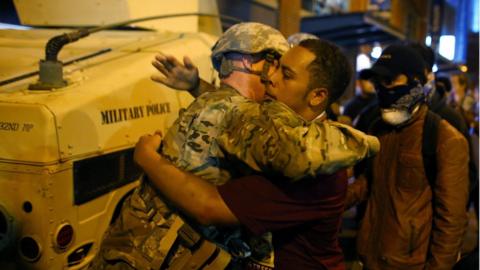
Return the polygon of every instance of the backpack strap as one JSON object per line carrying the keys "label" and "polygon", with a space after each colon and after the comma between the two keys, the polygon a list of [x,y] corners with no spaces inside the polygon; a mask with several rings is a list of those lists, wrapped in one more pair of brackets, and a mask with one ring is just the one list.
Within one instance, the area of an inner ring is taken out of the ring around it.
{"label": "backpack strap", "polygon": [[[374,156],[370,157],[369,157],[362,160],[354,166],[354,173],[355,177],[357,177],[362,174],[364,174],[366,178],[367,182],[368,197],[369,196],[370,196],[372,186],[373,178],[373,162]],[[378,136],[377,131],[382,123],[381,119],[378,115],[374,115],[373,119],[370,120],[369,125],[365,131],[366,133],[371,135]]]}
{"label": "backpack strap", "polygon": [[422,154],[425,173],[429,182],[430,186],[434,188],[437,174],[436,154],[436,150],[438,139],[438,130],[441,118],[436,114],[429,110],[428,109],[424,122],[422,144]]}

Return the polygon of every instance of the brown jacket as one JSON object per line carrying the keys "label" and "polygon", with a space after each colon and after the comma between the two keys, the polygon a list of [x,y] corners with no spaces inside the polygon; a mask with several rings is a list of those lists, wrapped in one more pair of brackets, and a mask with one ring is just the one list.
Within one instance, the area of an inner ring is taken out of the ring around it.
{"label": "brown jacket", "polygon": [[373,161],[373,177],[369,195],[366,178],[362,176],[349,186],[346,205],[348,207],[368,198],[367,209],[358,232],[357,243],[358,254],[368,269],[451,269],[456,262],[467,223],[466,205],[468,197],[468,165],[469,153],[467,141],[459,132],[444,120],[439,123],[437,153],[437,176],[433,190],[427,179],[424,170],[421,151],[423,126],[427,109],[424,105],[407,126],[400,129],[384,130],[378,133],[382,148]]}

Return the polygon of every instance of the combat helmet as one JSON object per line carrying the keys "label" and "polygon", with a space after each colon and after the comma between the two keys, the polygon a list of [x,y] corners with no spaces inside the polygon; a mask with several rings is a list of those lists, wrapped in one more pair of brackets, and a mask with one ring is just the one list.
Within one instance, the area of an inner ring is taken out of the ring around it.
{"label": "combat helmet", "polygon": [[[234,52],[246,54],[255,54],[265,52],[265,58],[267,61],[267,65],[264,65],[264,71],[268,70],[269,62],[271,63],[275,59],[277,59],[289,49],[289,46],[284,36],[277,30],[269,26],[260,23],[252,22],[246,22],[233,25],[222,35],[212,48],[212,55],[211,57],[213,66],[220,74],[226,75],[230,72],[237,69],[228,66],[228,62],[224,57],[225,53]],[[265,75],[262,71],[262,82]],[[256,74],[257,73],[249,71],[247,72]]]}

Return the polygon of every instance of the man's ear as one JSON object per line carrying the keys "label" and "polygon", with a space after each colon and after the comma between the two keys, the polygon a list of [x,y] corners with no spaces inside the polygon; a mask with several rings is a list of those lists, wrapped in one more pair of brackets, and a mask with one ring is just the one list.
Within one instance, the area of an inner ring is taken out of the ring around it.
{"label": "man's ear", "polygon": [[325,88],[315,88],[309,92],[307,97],[309,106],[313,107],[317,107],[321,105],[327,104],[328,98],[328,90]]}

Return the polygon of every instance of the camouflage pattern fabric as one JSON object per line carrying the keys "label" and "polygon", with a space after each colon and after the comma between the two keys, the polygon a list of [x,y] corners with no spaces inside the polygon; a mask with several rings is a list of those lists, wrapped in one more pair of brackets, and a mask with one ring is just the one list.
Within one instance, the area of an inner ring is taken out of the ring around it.
{"label": "camouflage pattern fabric", "polygon": [[[336,123],[315,121],[308,124],[286,106],[274,100],[261,105],[242,96],[235,90],[225,85],[221,89],[201,95],[182,113],[167,133],[162,143],[162,154],[180,168],[192,172],[216,185],[223,184],[231,178],[247,173],[244,167],[225,161],[224,149],[230,155],[239,157],[256,170],[277,170],[297,180],[303,174],[328,173],[340,167],[350,166],[371,153],[378,151],[378,140],[345,126]],[[160,250],[158,244],[176,216],[162,200],[148,182],[143,182],[125,202],[120,216],[108,230],[100,252],[92,266],[93,269],[117,269],[112,267],[119,264],[135,269],[158,269],[166,256]],[[180,246],[169,261],[174,261],[184,249]],[[274,257],[270,256],[269,265]]]}
{"label": "camouflage pattern fabric", "polygon": [[223,150],[246,163],[255,170],[262,173],[276,175],[280,172],[284,176],[293,181],[306,177],[314,177],[319,174],[331,174],[342,168],[350,167],[361,159],[374,155],[379,151],[380,144],[376,137],[366,135],[350,126],[327,120],[316,120],[310,123],[301,119],[287,106],[282,103],[274,101],[265,101],[262,107],[263,111],[258,112],[252,110],[243,112],[236,117],[222,135],[217,138],[217,142]]}
{"label": "camouflage pattern fabric", "polygon": [[[173,223],[176,216],[160,198],[147,181],[143,181],[124,202],[121,210],[120,215],[107,231],[98,254],[91,264],[89,269],[101,270],[152,269],[160,269],[164,258],[168,255],[163,252],[159,246],[163,238]],[[182,246],[178,246],[170,261],[174,261],[177,257],[182,255],[185,250]]]}
{"label": "camouflage pattern fabric", "polygon": [[218,90],[201,95],[192,103],[188,109],[182,112],[172,128],[169,129],[162,143],[162,154],[179,168],[191,172],[216,185],[221,185],[231,178],[240,175],[232,175],[233,167],[224,160],[223,152],[216,142],[216,138],[221,135],[223,131],[241,111],[253,110],[258,112],[260,105],[255,102],[240,95],[237,91],[229,87],[225,86]]}
{"label": "camouflage pattern fabric", "polygon": [[[233,176],[228,164],[222,164],[223,154],[216,143],[215,139],[232,119],[234,107],[243,106],[247,111],[252,107],[258,107],[258,104],[238,94],[237,90],[227,87],[213,92],[209,92],[199,97],[185,110],[181,111],[179,117],[167,133],[162,143],[162,154],[180,168],[187,170],[217,185],[224,183]],[[175,215],[161,199],[149,182],[143,181],[130,197],[125,201],[119,217],[107,231],[99,253],[89,268],[94,269],[159,269],[162,262],[158,262],[166,257],[153,242],[160,242]],[[173,258],[168,258],[168,264],[173,263],[185,249],[181,246],[177,246],[178,250],[174,254]],[[157,263],[153,263],[156,257]]]}
{"label": "camouflage pattern fabric", "polygon": [[212,48],[212,63],[216,70],[220,70],[221,59],[226,52],[236,52],[250,54],[258,53],[269,50],[274,51],[280,55],[282,55],[290,48],[284,37],[279,31],[269,26],[260,23],[252,22],[241,23],[236,24],[229,28],[219,39]]}

